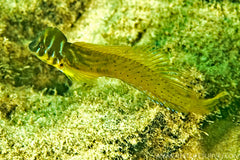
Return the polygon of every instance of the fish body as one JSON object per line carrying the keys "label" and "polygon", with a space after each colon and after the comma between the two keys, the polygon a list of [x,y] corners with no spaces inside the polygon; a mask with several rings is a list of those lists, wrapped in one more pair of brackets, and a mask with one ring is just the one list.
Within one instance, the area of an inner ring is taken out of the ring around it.
{"label": "fish body", "polygon": [[56,28],[48,28],[43,32],[32,42],[29,45],[30,50],[34,52],[39,59],[57,68],[67,75],[72,80],[82,80],[82,81],[103,76],[107,77],[116,78],[121,80],[148,94],[151,98],[163,104],[168,107],[177,111],[186,113],[191,112],[199,113],[201,114],[210,112],[214,107],[220,98],[228,94],[226,91],[222,92],[215,97],[210,99],[199,99],[196,93],[187,87],[181,82],[177,72],[176,72],[166,56],[158,53],[158,50],[153,47],[140,47],[118,46],[107,46],[81,42],[71,43],[67,42],[67,39],[61,31]]}

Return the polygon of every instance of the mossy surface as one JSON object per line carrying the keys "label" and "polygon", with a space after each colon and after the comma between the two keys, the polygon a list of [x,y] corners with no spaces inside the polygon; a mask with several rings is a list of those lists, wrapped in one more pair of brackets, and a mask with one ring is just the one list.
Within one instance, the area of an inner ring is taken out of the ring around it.
{"label": "mossy surface", "polygon": [[[96,0],[77,0],[25,1],[1,0],[0,5],[0,122],[0,159],[7,159],[189,159],[193,158],[202,159],[238,159],[240,154],[239,126],[240,66],[238,62],[240,58],[240,38],[239,3],[235,1],[217,1],[173,0],[125,1],[108,0],[104,1]],[[127,45],[131,46],[155,44],[161,48],[161,52],[168,54],[174,65],[183,72],[182,79],[202,97],[212,97],[221,91],[227,90],[229,95],[219,103],[217,111],[206,116],[192,114],[186,115],[172,111],[151,101],[146,95],[119,80],[106,78],[100,78],[90,82],[70,82],[65,75],[37,59],[28,49],[28,44],[37,33],[42,31],[47,26],[57,27],[65,33],[70,42],[81,41],[109,45]]]}

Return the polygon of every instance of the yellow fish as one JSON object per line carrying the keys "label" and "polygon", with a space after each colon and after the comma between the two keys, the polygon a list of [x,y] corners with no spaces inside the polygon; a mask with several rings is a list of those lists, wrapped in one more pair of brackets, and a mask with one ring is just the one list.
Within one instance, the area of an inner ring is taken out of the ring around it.
{"label": "yellow fish", "polygon": [[213,98],[207,99],[199,99],[195,92],[184,85],[180,80],[177,73],[174,70],[168,59],[165,55],[158,53],[158,50],[153,47],[140,47],[118,46],[107,46],[81,42],[73,43],[69,43],[63,33],[56,28],[48,28],[43,32],[32,42],[29,45],[30,50],[34,52],[39,59],[57,68],[67,75],[71,80],[85,80],[104,76],[119,79],[133,86],[139,90],[144,92],[149,95],[152,99],[174,110],[185,113],[192,112],[203,114],[211,112],[221,97],[227,95],[227,92],[222,92]]}

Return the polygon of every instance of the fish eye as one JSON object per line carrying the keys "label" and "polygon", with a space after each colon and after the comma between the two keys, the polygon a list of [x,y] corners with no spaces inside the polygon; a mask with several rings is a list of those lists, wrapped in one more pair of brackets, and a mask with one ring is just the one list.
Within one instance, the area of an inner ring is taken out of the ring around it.
{"label": "fish eye", "polygon": [[62,67],[63,67],[63,63],[60,63],[59,66]]}
{"label": "fish eye", "polygon": [[41,43],[43,42],[39,43],[39,48],[43,49],[44,47],[43,43]]}

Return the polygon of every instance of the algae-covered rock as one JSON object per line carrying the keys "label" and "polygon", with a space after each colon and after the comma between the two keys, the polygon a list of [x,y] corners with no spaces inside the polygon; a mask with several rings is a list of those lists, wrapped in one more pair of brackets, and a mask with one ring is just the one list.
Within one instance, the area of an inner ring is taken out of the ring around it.
{"label": "algae-covered rock", "polygon": [[[0,122],[0,159],[7,159],[193,159],[217,159],[239,159],[239,96],[240,66],[238,62],[240,58],[240,40],[239,3],[234,1],[227,1],[167,0],[163,1],[155,0],[127,0],[118,1],[114,0],[74,0],[26,1],[1,0],[0,5]],[[90,82],[72,82],[62,73],[40,61],[28,50],[28,43],[39,33],[48,26],[55,26],[64,32],[70,42],[81,41],[109,45],[157,45],[161,53],[168,54],[172,63],[181,71],[184,83],[205,98],[213,97],[221,91],[226,91],[230,94],[216,106],[216,111],[208,115],[183,114],[178,113],[152,101],[145,94],[119,80],[102,77]]]}

